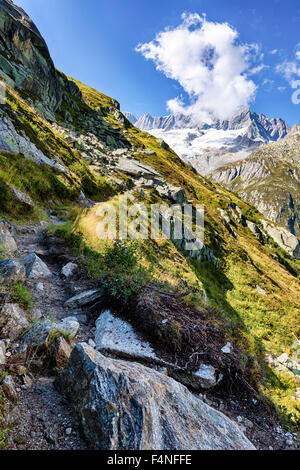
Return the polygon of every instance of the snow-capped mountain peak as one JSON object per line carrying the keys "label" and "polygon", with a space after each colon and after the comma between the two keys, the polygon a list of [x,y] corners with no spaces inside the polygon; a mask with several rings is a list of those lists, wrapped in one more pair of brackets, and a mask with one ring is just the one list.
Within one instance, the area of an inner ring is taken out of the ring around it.
{"label": "snow-capped mountain peak", "polygon": [[154,117],[148,113],[144,115],[134,122],[127,116],[135,126],[150,133],[156,137],[161,138],[173,148],[183,160],[193,165],[200,173],[205,174],[227,163],[245,158],[256,148],[264,144],[276,141],[285,137],[290,130],[289,126],[281,119],[268,118],[264,115],[253,112],[247,107],[243,107],[228,120],[213,120],[209,123],[199,122],[196,115],[174,114],[164,116]]}

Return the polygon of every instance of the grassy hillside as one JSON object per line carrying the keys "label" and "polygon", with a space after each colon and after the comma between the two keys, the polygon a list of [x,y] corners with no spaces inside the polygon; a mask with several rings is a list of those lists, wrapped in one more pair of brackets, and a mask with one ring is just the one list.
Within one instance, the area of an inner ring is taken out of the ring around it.
{"label": "grassy hillside", "polygon": [[[2,108],[19,132],[26,135],[44,155],[63,166],[66,171],[62,172],[45,164],[39,165],[31,159],[12,152],[0,152],[0,181],[2,193],[0,215],[15,221],[46,219],[49,207],[66,218],[68,224],[56,230],[72,245],[93,278],[107,278],[110,290],[114,285],[117,292],[129,282],[128,297],[135,295],[150,282],[166,292],[176,292],[183,295],[186,308],[196,307],[211,313],[211,324],[223,325],[225,336],[241,350],[243,373],[280,409],[296,423],[300,419],[300,408],[296,401],[291,399],[297,384],[290,376],[274,374],[263,362],[264,354],[288,352],[295,336],[300,336],[298,313],[300,298],[299,274],[300,264],[284,253],[274,244],[261,244],[249,230],[232,218],[230,226],[236,234],[235,239],[221,218],[219,208],[230,212],[229,205],[235,203],[248,220],[258,223],[262,217],[253,207],[240,200],[238,196],[198,175],[171,150],[163,147],[160,141],[132,126],[120,112],[116,101],[76,81],[85,102],[73,98],[72,106],[63,103],[57,112],[58,129],[40,117],[34,109],[14,91],[8,88],[6,104]],[[207,262],[199,262],[183,255],[174,244],[166,240],[138,241],[134,249],[139,264],[130,274],[121,272],[118,266],[105,264],[108,247],[96,237],[96,227],[99,220],[96,214],[97,206],[85,211],[77,204],[80,191],[96,202],[113,201],[117,204],[117,194],[123,191],[113,181],[114,176],[124,181],[125,189],[133,188],[132,195],[149,208],[151,203],[163,201],[155,190],[145,191],[143,196],[135,191],[131,180],[103,163],[98,172],[90,162],[82,158],[81,151],[71,144],[65,134],[72,131],[86,135],[92,131],[110,152],[121,146],[127,147],[136,159],[153,167],[171,184],[184,188],[189,200],[205,206],[205,242],[217,258],[220,265],[219,270]],[[35,209],[27,213],[11,199],[9,189],[10,185],[28,194],[35,204]],[[181,317],[173,320],[170,334],[179,338],[186,328]],[[265,291],[265,295],[258,294],[257,285]],[[152,328],[160,328],[155,322]]]}
{"label": "grassy hillside", "polygon": [[[287,255],[273,243],[262,245],[248,229],[232,220],[232,227],[237,235],[237,240],[231,235],[220,217],[219,208],[228,209],[228,204],[233,203],[238,205],[247,219],[258,223],[262,217],[255,209],[242,201],[234,194],[196,174],[191,167],[182,162],[174,152],[163,148],[157,139],[131,125],[106,96],[76,81],[87,104],[93,110],[100,108],[104,110],[106,122],[114,128],[118,128],[134,148],[134,157],[142,162],[152,166],[169,182],[185,189],[189,199],[195,204],[205,204],[205,241],[217,257],[221,267],[217,269],[207,262],[198,262],[189,258],[184,258],[177,248],[168,241],[158,242],[154,241],[139,242],[137,248],[141,263],[148,271],[152,266],[152,274],[156,282],[167,285],[180,291],[189,286],[188,302],[200,305],[203,301],[203,287],[211,305],[229,320],[233,340],[238,343],[245,355],[245,367],[251,369],[251,374],[259,380],[261,389],[286,415],[290,415],[293,421],[299,421],[300,407],[291,397],[297,385],[295,380],[284,374],[274,374],[269,368],[261,366],[261,357],[266,353],[280,354],[289,351],[294,338],[300,334],[299,315],[300,291],[299,275],[300,264]],[[96,227],[99,220],[96,215],[97,207],[77,216],[73,226],[71,222],[63,230],[65,235],[82,255],[93,276],[100,278],[103,273],[103,260],[105,256],[106,245],[96,237]],[[159,202],[159,198],[155,191],[148,191],[143,198],[135,196],[149,206],[151,202]],[[265,295],[258,294],[257,285],[265,291]]]}

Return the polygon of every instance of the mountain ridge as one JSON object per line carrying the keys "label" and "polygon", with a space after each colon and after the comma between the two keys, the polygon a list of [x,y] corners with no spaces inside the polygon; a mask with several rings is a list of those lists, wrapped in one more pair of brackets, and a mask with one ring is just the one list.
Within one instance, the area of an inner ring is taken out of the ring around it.
{"label": "mountain ridge", "polygon": [[211,171],[226,163],[244,158],[259,146],[285,137],[291,128],[281,119],[268,118],[263,114],[256,114],[246,107],[240,109],[231,119],[223,121],[217,119],[209,123],[199,123],[196,116],[179,114],[157,117],[153,117],[149,114],[144,115],[134,122],[134,125],[142,130],[146,130],[155,136],[161,138],[175,150],[183,160],[189,163],[201,173],[205,175]]}

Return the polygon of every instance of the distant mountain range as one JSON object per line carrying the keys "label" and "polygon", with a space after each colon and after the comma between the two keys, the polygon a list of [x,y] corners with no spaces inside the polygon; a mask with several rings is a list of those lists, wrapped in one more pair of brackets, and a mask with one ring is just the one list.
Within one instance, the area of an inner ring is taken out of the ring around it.
{"label": "distant mountain range", "polygon": [[209,175],[213,180],[233,191],[237,192],[241,198],[251,203],[269,219],[287,228],[292,233],[300,238],[300,125],[296,125],[283,140],[258,148],[250,155],[246,159],[225,165],[213,171]]}
{"label": "distant mountain range", "polygon": [[196,116],[179,114],[157,117],[146,114],[138,119],[131,113],[124,113],[129,120],[137,127],[148,132],[157,137],[161,138],[173,148],[185,162],[189,163],[202,174],[206,174],[228,163],[246,158],[253,150],[262,145],[284,138],[290,130],[289,126],[281,119],[268,118],[264,115],[255,113],[246,107],[242,109],[229,120],[215,120],[210,123],[199,122]]}

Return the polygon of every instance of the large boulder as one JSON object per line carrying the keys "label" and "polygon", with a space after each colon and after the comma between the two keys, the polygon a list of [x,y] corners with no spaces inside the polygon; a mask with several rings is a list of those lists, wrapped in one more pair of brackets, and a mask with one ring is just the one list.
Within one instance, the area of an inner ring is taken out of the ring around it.
{"label": "large boulder", "polygon": [[57,380],[57,385],[59,389],[73,405],[79,417],[86,438],[91,448],[102,450],[236,450],[256,449],[241,431],[238,425],[219,412],[211,408],[194,395],[184,386],[163,374],[140,364],[112,359],[104,356],[85,343],[75,345],[66,367]]}
{"label": "large boulder", "polygon": [[25,280],[26,274],[24,266],[19,262],[17,260],[11,259],[8,259],[0,261],[0,282],[5,282],[9,281],[14,282]]}
{"label": "large boulder", "polygon": [[16,340],[20,335],[29,325],[29,323],[22,309],[18,305],[14,304],[5,304],[2,308],[0,312],[0,338],[4,339],[8,338],[12,341]]}
{"label": "large boulder", "polygon": [[25,257],[23,260],[26,270],[26,277],[32,279],[47,278],[52,277],[52,273],[51,272],[45,263],[34,253]]}

